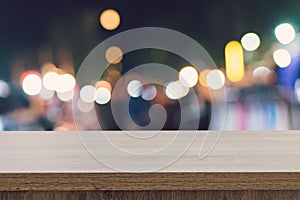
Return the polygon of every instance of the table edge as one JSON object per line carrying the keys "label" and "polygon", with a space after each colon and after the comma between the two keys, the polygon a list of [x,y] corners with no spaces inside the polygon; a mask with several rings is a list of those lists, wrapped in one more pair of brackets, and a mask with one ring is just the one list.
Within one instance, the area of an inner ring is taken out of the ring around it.
{"label": "table edge", "polygon": [[64,191],[86,191],[107,190],[111,191],[162,190],[300,190],[300,172],[207,172],[185,172],[165,173],[160,173],[0,173],[0,191],[51,191],[55,190]]}

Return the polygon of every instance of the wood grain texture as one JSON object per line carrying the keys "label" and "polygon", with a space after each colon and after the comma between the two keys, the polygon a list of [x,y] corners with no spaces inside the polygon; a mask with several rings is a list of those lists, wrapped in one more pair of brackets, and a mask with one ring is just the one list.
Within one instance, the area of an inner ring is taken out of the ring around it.
{"label": "wood grain texture", "polygon": [[300,173],[292,173],[284,172],[282,173],[130,173],[98,173],[90,174],[86,173],[82,174],[75,173],[53,174],[34,174],[30,173],[24,174],[0,174],[0,191],[50,191],[54,190],[61,191],[92,191],[101,190],[116,191],[125,190],[130,191],[157,190],[300,190]]}
{"label": "wood grain texture", "polygon": [[[281,199],[279,195],[286,195],[297,200],[299,193],[290,190],[300,190],[300,135],[298,131],[238,132],[225,131],[222,135],[212,152],[204,159],[199,159],[199,149],[206,133],[199,132],[194,142],[183,156],[167,167],[155,172],[139,173],[121,173],[105,166],[93,158],[82,145],[76,133],[72,132],[57,133],[47,132],[24,132],[0,133],[0,188],[1,194],[0,199],[16,199],[9,195],[21,195],[20,199],[60,199],[92,199],[101,198],[106,199],[175,199],[179,196],[187,196],[191,199],[212,199],[214,195],[208,191],[219,190],[215,194],[222,199],[234,199],[234,195],[251,197],[262,196],[269,199],[267,190],[273,190],[272,194]],[[112,133],[106,132],[111,135],[113,140],[121,145],[131,147],[138,151],[159,146],[173,136],[175,132],[163,132],[158,143],[150,143],[136,144],[126,139],[119,137],[121,133],[117,132]],[[115,155],[117,159],[125,159],[130,163],[134,157],[119,157]],[[285,190],[284,194],[278,190]],[[244,190],[239,192],[235,190]],[[97,195],[92,198],[91,195]]]}
{"label": "wood grain texture", "polygon": [[272,200],[276,199],[285,200],[296,200],[300,199],[300,191],[67,191],[44,191],[26,192],[22,192],[4,192],[0,193],[0,200],[7,200],[17,199],[28,200],[36,199],[49,200],[58,200],[62,199],[67,200],[188,200],[238,200],[249,200],[247,199],[256,200]]}

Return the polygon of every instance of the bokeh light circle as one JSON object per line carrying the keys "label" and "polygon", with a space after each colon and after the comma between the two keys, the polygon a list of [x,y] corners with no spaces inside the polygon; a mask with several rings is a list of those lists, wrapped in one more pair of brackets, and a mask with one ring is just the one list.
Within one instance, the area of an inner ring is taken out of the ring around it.
{"label": "bokeh light circle", "polygon": [[90,85],[85,85],[87,86],[82,87],[79,94],[80,95],[80,99],[84,102],[87,103],[91,103],[95,101],[96,99],[96,88],[94,86]]}
{"label": "bokeh light circle", "polygon": [[179,80],[182,85],[188,87],[193,87],[197,84],[198,80],[198,73],[196,69],[194,67],[190,66],[185,66],[187,67],[182,68],[179,73]]}
{"label": "bokeh light circle", "polygon": [[287,23],[285,23],[278,25],[275,29],[275,35],[278,41],[283,44],[288,44],[294,40],[296,36],[296,33],[294,28],[291,24]]}
{"label": "bokeh light circle", "polygon": [[58,80],[57,86],[56,87],[56,91],[62,93],[67,92],[74,89],[76,85],[76,81],[75,79],[72,75],[68,74],[61,74],[63,75],[59,75]]}
{"label": "bokeh light circle", "polygon": [[244,35],[241,39],[241,43],[243,47],[246,51],[253,51],[257,49],[260,45],[260,40],[259,36],[255,33],[251,33],[253,32],[249,33],[248,33]]}
{"label": "bokeh light circle", "polygon": [[46,89],[51,90],[56,90],[58,82],[59,75],[55,72],[47,72],[43,77],[42,82],[43,80],[43,85]]}
{"label": "bokeh light circle", "polygon": [[225,82],[225,77],[223,72],[219,70],[215,69],[216,70],[212,70],[208,73],[207,78],[207,83],[208,87],[214,90],[216,90],[220,89],[224,86]]}
{"label": "bokeh light circle", "polygon": [[207,87],[207,76],[211,70],[212,69],[205,69],[201,71],[199,75],[199,82],[202,86]]}
{"label": "bokeh light circle", "polygon": [[121,19],[120,15],[119,14],[116,10],[110,9],[106,9],[108,10],[103,11],[100,16],[100,23],[103,28],[107,30],[114,30],[120,25]]}
{"label": "bokeh light circle", "polygon": [[111,97],[111,95],[110,91],[106,88],[99,88],[97,89],[96,90],[96,101],[95,99],[96,103],[97,103],[101,105],[106,104],[110,101]]}
{"label": "bokeh light circle", "polygon": [[259,66],[253,70],[253,76],[256,77],[263,77],[270,73],[270,69],[264,66]]}
{"label": "bokeh light circle", "polygon": [[130,96],[134,98],[136,98],[140,96],[141,96],[142,92],[142,83],[138,80],[134,80],[130,81],[127,87],[127,91]]}
{"label": "bokeh light circle", "polygon": [[91,111],[94,107],[94,103],[90,103],[84,102],[82,99],[78,99],[77,104],[77,106],[79,110],[80,111],[84,113],[87,113]]}
{"label": "bokeh light circle", "polygon": [[123,57],[123,55],[122,51],[119,47],[115,46],[111,46],[113,47],[109,47],[106,52],[105,55],[107,61],[112,64],[116,64],[120,63]]}
{"label": "bokeh light circle", "polygon": [[62,92],[57,92],[57,95],[58,99],[59,99],[64,102],[68,102],[72,100],[74,95],[74,90],[68,90],[70,91]]}
{"label": "bokeh light circle", "polygon": [[165,91],[168,98],[173,100],[177,100],[187,95],[189,91],[189,88],[183,85],[182,84],[180,81],[176,81],[169,83],[166,87],[166,91]]}
{"label": "bokeh light circle", "polygon": [[34,74],[28,74],[24,79],[22,82],[22,87],[24,92],[28,95],[38,95],[42,88],[42,83],[41,79],[38,75]]}
{"label": "bokeh light circle", "polygon": [[274,51],[273,56],[274,61],[279,67],[283,68],[288,67],[291,63],[292,59],[290,54],[288,50],[284,49],[278,49]]}
{"label": "bokeh light circle", "polygon": [[150,101],[154,99],[157,94],[157,90],[155,86],[152,85],[147,87],[143,90],[142,94],[142,98],[147,101]]}

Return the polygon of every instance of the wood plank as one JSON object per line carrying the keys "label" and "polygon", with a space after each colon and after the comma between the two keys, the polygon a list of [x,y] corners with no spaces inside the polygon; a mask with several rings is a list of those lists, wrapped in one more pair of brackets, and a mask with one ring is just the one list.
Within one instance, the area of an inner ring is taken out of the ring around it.
{"label": "wood plank", "polygon": [[[300,135],[299,131],[242,131],[238,132],[232,131],[224,131],[212,152],[204,159],[199,159],[199,153],[201,145],[205,136],[205,132],[199,132],[194,142],[181,158],[174,163],[160,170],[162,172],[286,172],[300,172]],[[85,172],[89,173],[98,172],[118,172],[118,171],[105,166],[90,155],[81,143],[76,133],[72,132],[60,132],[56,133],[48,132],[7,132],[0,135],[0,173],[49,172],[76,172],[80,173]],[[174,132],[163,132],[159,138],[159,142],[139,143],[131,142],[125,138],[121,137],[119,132],[113,132],[112,139],[118,144],[125,148],[130,147],[138,152],[149,149],[152,150],[161,146],[167,142],[174,136]],[[134,157],[124,157],[117,155],[110,155],[110,151],[106,149],[108,158],[113,157],[117,161],[125,161],[129,163],[136,161]],[[164,155],[163,159],[169,156],[174,156],[171,151],[170,155]],[[99,151],[105,151],[100,145]],[[141,165],[146,164],[141,161]]]}
{"label": "wood plank", "polygon": [[[93,158],[82,145],[76,133],[72,132],[61,132],[57,133],[47,132],[16,132],[0,134],[0,191],[75,191],[102,191],[107,190],[111,191],[132,190],[138,191],[159,190],[287,190],[300,190],[300,135],[297,131],[239,132],[225,131],[210,155],[203,159],[199,159],[199,148],[205,136],[205,132],[199,132],[195,141],[182,157],[171,165],[158,171],[143,173],[124,173],[105,166]],[[135,150],[142,150],[159,146],[161,144],[137,145],[121,137],[119,132],[109,132],[114,140],[122,145],[134,146]],[[160,141],[165,142],[173,136],[174,132],[163,132]],[[119,159],[127,159],[130,163],[133,156]]]}
{"label": "wood plank", "polygon": [[255,199],[271,200],[278,199],[291,199],[295,200],[300,198],[300,191],[67,191],[43,191],[39,192],[33,191],[23,191],[21,192],[4,192],[0,193],[0,199],[18,199],[29,200],[36,199],[51,200],[55,199],[76,200],[108,200],[106,199],[115,200],[133,200],[160,199],[164,200],[168,199],[175,200],[180,200],[184,199],[193,200],[214,200],[219,199],[234,200],[238,199],[242,200]]}
{"label": "wood plank", "polygon": [[215,173],[185,173],[180,173],[92,173],[63,173],[65,174],[53,173],[49,174],[45,173],[35,174],[36,173],[16,174],[0,174],[0,191],[87,191],[103,190],[112,191],[122,191],[129,190],[133,191],[156,190],[156,191],[163,190],[300,190],[300,173],[290,173],[286,172],[280,173],[244,173],[246,172],[230,173],[223,172]]}

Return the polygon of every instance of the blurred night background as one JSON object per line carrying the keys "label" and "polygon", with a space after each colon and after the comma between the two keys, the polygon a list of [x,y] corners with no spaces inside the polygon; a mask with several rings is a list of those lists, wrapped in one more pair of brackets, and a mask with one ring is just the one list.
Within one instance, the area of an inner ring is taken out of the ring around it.
{"label": "blurred night background", "polygon": [[[131,99],[129,107],[132,119],[142,127],[149,123],[148,108],[155,103],[165,107],[168,117],[163,129],[168,130],[176,130],[179,126],[181,113],[178,99],[189,99],[189,91],[194,90],[198,97],[198,102],[190,102],[182,109],[193,110],[193,104],[199,103],[201,115],[198,130],[205,130],[209,128],[211,112],[211,99],[209,90],[217,91],[225,88],[226,96],[226,115],[224,130],[277,130],[300,129],[300,0],[275,1],[267,0],[241,0],[223,1],[219,0],[199,1],[135,1],[105,0],[55,0],[35,1],[11,0],[0,2],[0,131],[51,130],[65,131],[70,130],[96,130],[98,122],[105,130],[119,130],[118,126],[114,121],[111,111],[111,93],[120,77],[135,66],[145,63],[155,62],[171,66],[179,72],[179,80],[172,82],[164,87],[157,85],[142,85],[142,78],[137,75],[132,75],[127,87],[126,93]],[[165,51],[152,49],[139,50],[122,55],[122,49],[115,46],[108,48],[105,56],[110,65],[103,76],[97,81],[80,88],[76,83],[76,74],[83,60],[94,47],[106,39],[123,31],[140,27],[161,27],[175,30],[190,36],[205,48],[216,64],[218,69],[195,70],[189,63],[176,55]],[[95,108],[99,118],[93,118],[88,114]],[[73,117],[74,112],[81,120],[75,125]],[[168,88],[175,89],[177,94],[168,92]],[[195,120],[192,115],[198,115],[191,112],[190,121]],[[180,76],[188,81],[180,81]],[[127,129],[138,129],[135,127],[127,127]],[[120,93],[120,101],[124,98]]]}

